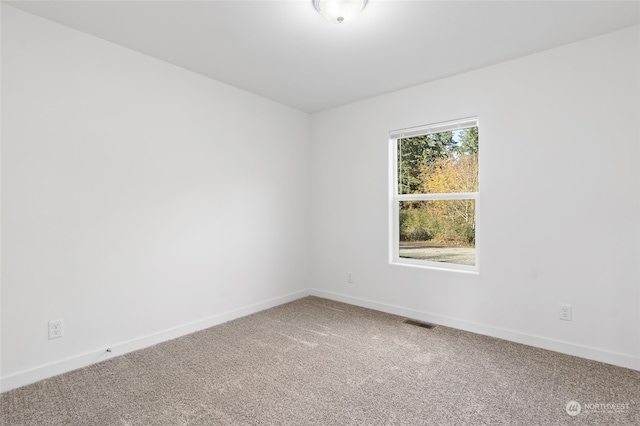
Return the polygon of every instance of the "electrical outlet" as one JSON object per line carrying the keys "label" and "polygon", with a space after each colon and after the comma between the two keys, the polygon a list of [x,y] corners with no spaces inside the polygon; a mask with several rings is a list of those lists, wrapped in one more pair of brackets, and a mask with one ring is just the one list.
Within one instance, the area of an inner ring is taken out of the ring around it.
{"label": "electrical outlet", "polygon": [[562,320],[571,321],[572,319],[572,309],[571,305],[561,304],[560,307],[560,313],[559,318]]}
{"label": "electrical outlet", "polygon": [[353,283],[353,274],[349,272],[347,274],[347,283]]}
{"label": "electrical outlet", "polygon": [[57,338],[63,337],[63,321],[64,320],[60,319],[59,320],[55,320],[49,321],[48,326],[48,336],[49,340]]}

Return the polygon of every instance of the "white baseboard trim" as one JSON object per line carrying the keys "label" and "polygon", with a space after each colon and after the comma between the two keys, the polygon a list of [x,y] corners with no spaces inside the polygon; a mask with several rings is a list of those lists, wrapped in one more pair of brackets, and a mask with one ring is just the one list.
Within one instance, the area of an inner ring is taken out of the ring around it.
{"label": "white baseboard trim", "polygon": [[0,392],[4,392],[61,374],[84,367],[118,356],[176,338],[258,312],[311,295],[309,290],[304,290],[254,304],[197,321],[131,340],[110,345],[111,353],[107,353],[104,348],[78,355],[59,361],[6,376],[0,379]]}
{"label": "white baseboard trim", "polygon": [[427,322],[502,339],[539,348],[592,360],[640,371],[640,359],[629,355],[610,352],[595,348],[542,337],[465,321],[402,307],[335,293],[312,289],[310,295],[350,304],[401,316]]}
{"label": "white baseboard trim", "polygon": [[402,307],[321,290],[312,289],[292,293],[207,318],[128,341],[118,343],[110,346],[112,352],[108,355],[103,348],[0,378],[0,392],[9,391],[42,380],[118,356],[217,325],[311,295],[415,319],[536,347],[631,369],[640,371],[640,358],[542,337],[465,321]]}

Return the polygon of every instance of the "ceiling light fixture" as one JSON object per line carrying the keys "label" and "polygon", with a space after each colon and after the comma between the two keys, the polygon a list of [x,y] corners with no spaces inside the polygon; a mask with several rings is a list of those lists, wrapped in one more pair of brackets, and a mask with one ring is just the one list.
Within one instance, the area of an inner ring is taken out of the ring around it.
{"label": "ceiling light fixture", "polygon": [[335,24],[341,24],[350,20],[364,9],[367,4],[368,0],[312,0],[315,8],[325,19]]}

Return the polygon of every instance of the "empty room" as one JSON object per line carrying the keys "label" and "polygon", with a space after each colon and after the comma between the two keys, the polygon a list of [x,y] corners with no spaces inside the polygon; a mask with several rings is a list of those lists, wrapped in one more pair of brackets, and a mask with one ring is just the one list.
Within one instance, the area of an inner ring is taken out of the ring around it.
{"label": "empty room", "polygon": [[70,1],[1,1],[0,425],[640,425],[640,1],[404,1],[398,0]]}

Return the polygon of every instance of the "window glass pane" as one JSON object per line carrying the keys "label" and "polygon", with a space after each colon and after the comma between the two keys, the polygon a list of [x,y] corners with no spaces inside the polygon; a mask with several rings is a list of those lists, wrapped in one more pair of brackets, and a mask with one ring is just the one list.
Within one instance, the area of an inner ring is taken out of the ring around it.
{"label": "window glass pane", "polygon": [[424,194],[474,192],[478,192],[478,127],[467,128],[467,129],[437,133],[407,138],[399,139],[397,144],[398,174],[398,194]]}
{"label": "window glass pane", "polygon": [[476,262],[475,247],[475,200],[471,199],[457,200],[400,201],[399,206],[399,258],[409,258],[474,266]]}

